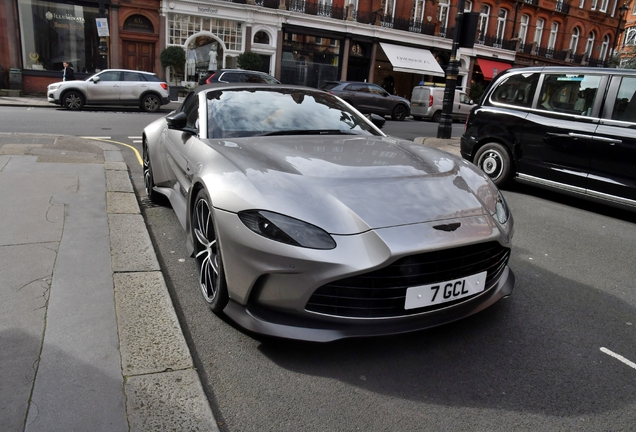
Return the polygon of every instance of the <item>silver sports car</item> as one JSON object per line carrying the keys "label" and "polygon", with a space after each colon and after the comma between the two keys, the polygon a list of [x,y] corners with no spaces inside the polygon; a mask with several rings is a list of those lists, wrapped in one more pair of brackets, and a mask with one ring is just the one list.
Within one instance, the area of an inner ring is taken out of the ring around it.
{"label": "silver sports car", "polygon": [[502,194],[478,168],[455,156],[412,142],[385,136],[371,121],[336,96],[316,89],[282,85],[219,84],[200,87],[188,95],[180,109],[148,125],[143,132],[143,155],[146,192],[152,201],[165,194],[187,233],[187,245],[196,262],[202,295],[213,312],[223,313],[244,328],[257,333],[293,339],[328,341],[349,337],[396,334],[440,325],[474,314],[513,292],[514,276],[508,266],[514,222]]}

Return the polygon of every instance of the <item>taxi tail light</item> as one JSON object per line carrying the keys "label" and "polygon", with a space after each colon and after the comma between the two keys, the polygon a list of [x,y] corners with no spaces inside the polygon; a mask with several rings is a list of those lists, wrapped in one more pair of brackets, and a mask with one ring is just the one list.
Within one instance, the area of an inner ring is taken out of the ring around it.
{"label": "taxi tail light", "polygon": [[161,86],[164,90],[168,90],[168,86],[167,83],[162,83],[160,84]]}

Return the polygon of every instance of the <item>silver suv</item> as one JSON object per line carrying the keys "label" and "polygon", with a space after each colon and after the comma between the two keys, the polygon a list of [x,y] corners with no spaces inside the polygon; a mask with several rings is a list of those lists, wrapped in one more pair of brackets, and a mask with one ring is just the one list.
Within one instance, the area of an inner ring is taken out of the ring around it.
{"label": "silver suv", "polygon": [[60,105],[72,110],[79,110],[85,105],[135,105],[147,112],[156,112],[161,106],[170,103],[168,84],[162,81],[153,73],[138,71],[118,69],[108,69],[100,72],[84,80],[65,81],[54,83],[48,86],[47,97],[49,102]]}

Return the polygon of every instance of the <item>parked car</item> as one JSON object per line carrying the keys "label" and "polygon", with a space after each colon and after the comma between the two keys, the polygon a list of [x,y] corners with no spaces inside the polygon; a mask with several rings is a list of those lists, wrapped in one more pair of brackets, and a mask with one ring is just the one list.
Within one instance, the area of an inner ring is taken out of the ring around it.
{"label": "parked car", "polygon": [[[414,87],[411,98],[411,114],[415,120],[427,119],[437,123],[441,120],[442,115],[445,87],[424,85]],[[475,105],[472,99],[464,92],[460,90],[455,90],[454,99],[452,107],[452,116],[453,120],[465,121],[470,111]]]}
{"label": "parked car", "polygon": [[202,85],[216,83],[252,83],[275,84],[281,84],[278,80],[271,76],[263,72],[239,69],[222,69],[220,70],[210,72],[200,79],[199,84]]}
{"label": "parked car", "polygon": [[374,113],[380,115],[390,115],[393,120],[403,120],[410,115],[411,109],[410,102],[406,99],[399,96],[389,94],[388,92],[378,85],[364,82],[346,81],[328,81],[320,87],[321,89],[337,96],[353,106],[359,111],[363,113]]}
{"label": "parked car", "polygon": [[187,96],[180,109],[148,125],[143,132],[143,159],[146,190],[151,201],[167,196],[186,234],[187,248],[196,261],[200,288],[211,311],[224,314],[249,331],[285,338],[326,341],[349,337],[403,333],[458,320],[488,307],[512,292],[515,277],[508,266],[514,222],[502,195],[484,173],[456,156],[406,140],[387,137],[360,113],[327,92],[300,86],[248,84],[220,84],[199,87]]}
{"label": "parked car", "polygon": [[461,138],[461,152],[463,157],[475,163],[499,186],[503,186],[513,179],[625,208],[636,209],[636,80],[636,71],[630,70],[575,67],[512,68],[498,75],[488,88],[480,104],[473,109],[467,120],[465,132]]}
{"label": "parked car", "polygon": [[166,82],[162,81],[153,73],[139,71],[118,69],[109,69],[100,72],[84,80],[65,81],[54,83],[48,86],[47,93],[48,102],[62,106],[72,110],[78,110],[87,105],[136,105],[148,112],[156,112],[161,106],[169,103],[169,88]]}

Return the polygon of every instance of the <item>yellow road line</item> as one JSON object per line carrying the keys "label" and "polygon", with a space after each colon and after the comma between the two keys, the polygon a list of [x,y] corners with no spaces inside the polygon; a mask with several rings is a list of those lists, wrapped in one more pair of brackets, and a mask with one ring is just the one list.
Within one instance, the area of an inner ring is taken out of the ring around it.
{"label": "yellow road line", "polygon": [[108,142],[125,146],[133,150],[137,158],[139,163],[143,166],[143,162],[141,156],[137,150],[137,149],[130,145],[120,142],[108,139],[89,137],[85,136],[80,138]]}

